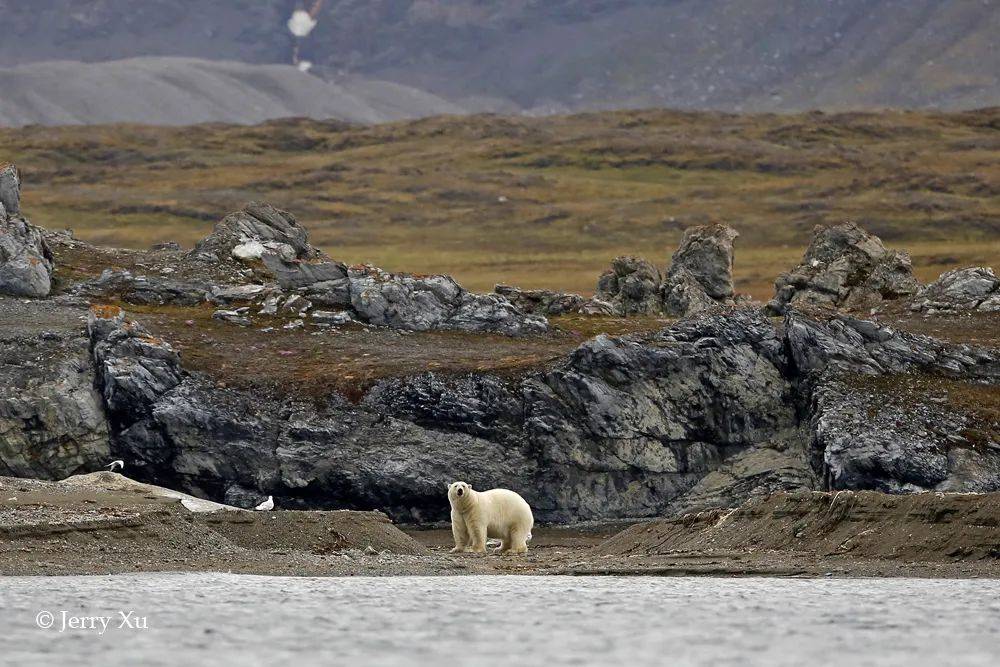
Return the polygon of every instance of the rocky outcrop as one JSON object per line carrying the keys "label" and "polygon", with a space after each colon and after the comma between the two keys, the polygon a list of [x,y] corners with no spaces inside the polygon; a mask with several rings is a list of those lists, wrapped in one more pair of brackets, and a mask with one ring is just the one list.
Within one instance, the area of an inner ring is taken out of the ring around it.
{"label": "rocky outcrop", "polygon": [[600,276],[597,288],[597,299],[610,303],[614,312],[620,316],[639,315],[664,315],[672,317],[683,317],[707,311],[720,306],[733,306],[735,295],[732,276],[733,266],[733,244],[739,233],[729,226],[716,224],[687,229],[664,277],[651,262],[633,257],[620,257],[615,259],[611,269]]}
{"label": "rocky outcrop", "polygon": [[[444,483],[461,477],[481,486],[506,486],[522,490],[541,520],[566,521],[644,516],[738,504],[756,493],[805,488],[875,488],[892,491],[997,489],[1000,449],[963,409],[934,403],[896,405],[857,378],[932,377],[989,388],[1000,384],[1000,351],[950,344],[844,316],[818,320],[792,313],[779,328],[760,312],[744,309],[689,318],[655,333],[616,338],[599,335],[548,368],[515,379],[480,373],[456,377],[430,373],[382,380],[352,403],[334,393],[318,401],[222,387],[208,377],[183,372],[178,352],[126,318],[118,308],[95,307],[88,318],[89,344],[76,333],[76,357],[67,347],[42,368],[0,367],[13,390],[0,395],[0,460],[6,473],[50,477],[96,469],[112,457],[127,460],[130,476],[222,502],[246,505],[272,494],[287,508],[381,508],[402,519],[418,521],[445,519]],[[3,343],[9,359],[21,354],[21,343]],[[78,312],[71,309],[63,317],[79,333]],[[20,300],[8,300],[13,308],[28,308]]]}
{"label": "rocky outcrop", "polygon": [[20,178],[18,170],[13,164],[0,165],[0,294],[28,297],[46,297],[50,292],[53,261],[40,229],[36,228],[20,215]]}
{"label": "rocky outcrop", "polygon": [[[790,489],[853,486],[841,471],[861,467],[871,448],[860,447],[860,428],[867,424],[862,407],[835,402],[839,378],[916,371],[991,382],[1000,382],[1000,352],[947,344],[842,316],[823,322],[791,314],[780,331],[760,313],[737,309],[731,313],[691,318],[651,336],[616,338],[600,336],[586,343],[553,369],[514,381],[483,374],[450,379],[431,374],[381,381],[355,406],[333,396],[325,405],[263,398],[180,374],[175,357],[131,330],[107,335],[106,340],[133,341],[115,377],[145,388],[120,393],[127,398],[108,401],[111,415],[133,415],[116,427],[115,455],[127,458],[146,480],[232,503],[271,494],[290,507],[381,507],[398,517],[417,521],[443,518],[440,489],[451,478],[473,479],[478,485],[522,488],[539,519],[560,521],[656,515],[677,510],[736,505],[755,493]],[[921,452],[945,445],[902,438],[894,452],[884,447],[886,479],[854,476],[872,487],[903,491],[927,488],[990,489],[1000,484],[994,474],[1000,451],[940,469],[939,458],[921,458]],[[887,463],[893,457],[910,457],[923,478]],[[867,426],[891,441],[891,425],[873,422]]]}
{"label": "rocky outcrop", "polygon": [[680,317],[703,311],[719,304],[732,305],[735,293],[733,285],[733,244],[738,235],[734,229],[726,225],[711,225],[686,229],[678,250],[674,254],[662,288],[665,314]]}
{"label": "rocky outcrop", "polygon": [[[251,203],[244,209],[225,217],[210,235],[187,254],[176,258],[178,266],[162,266],[159,275],[140,275],[134,271],[106,269],[100,276],[72,286],[71,293],[93,299],[114,299],[142,305],[196,305],[207,302],[236,308],[221,309],[227,312],[244,307],[254,311],[220,319],[251,327],[253,314],[302,318],[313,306],[343,315],[325,317],[324,325],[354,321],[373,325],[417,331],[445,329],[518,335],[542,332],[549,328],[544,316],[525,313],[500,294],[476,294],[464,289],[450,276],[390,273],[369,265],[350,266],[331,260],[309,243],[307,231],[289,214],[263,203]],[[224,284],[210,279],[208,268],[217,270],[219,265],[227,266]],[[74,241],[75,252],[82,244]]]}
{"label": "rocky outcrop", "polygon": [[1000,280],[990,267],[975,267],[949,271],[941,275],[937,280],[921,289],[913,301],[912,310],[929,313],[965,311],[1000,312]]}
{"label": "rocky outcrop", "polygon": [[588,300],[577,294],[547,290],[523,290],[519,288],[498,283],[495,287],[495,293],[503,297],[524,313],[548,317],[564,315],[579,312],[588,304]]}
{"label": "rocky outcrop", "polygon": [[790,272],[782,274],[775,282],[775,298],[767,305],[774,314],[783,314],[791,307],[797,308],[808,307],[854,309],[868,308],[884,300],[893,300],[916,294],[919,284],[912,274],[910,258],[906,253],[887,249],[879,238],[867,232],[854,223],[849,222],[830,227],[817,226],[801,264]]}
{"label": "rocky outcrop", "polygon": [[80,283],[69,290],[76,295],[99,299],[114,299],[129,303],[143,305],[174,305],[193,306],[210,300],[213,286],[206,282],[187,280],[178,280],[152,275],[133,275],[132,271],[107,269],[97,278]]}
{"label": "rocky outcrop", "polygon": [[150,415],[154,405],[161,396],[181,383],[182,375],[179,356],[167,343],[152,336],[136,322],[126,321],[123,310],[113,306],[93,306],[90,312],[87,326],[93,358],[97,368],[97,378],[112,426],[118,431]]}
{"label": "rocky outcrop", "polygon": [[352,267],[348,273],[350,303],[360,320],[376,325],[420,331],[432,329],[457,329],[469,331],[492,331],[512,335],[544,331],[548,327],[545,319],[539,316],[525,315],[502,296],[472,294],[460,286],[449,276],[416,276],[405,274],[391,274],[374,267]]}
{"label": "rocky outcrop", "polygon": [[662,277],[655,265],[643,259],[630,256],[621,256],[614,259],[610,270],[601,275],[597,283],[596,298],[611,304],[616,314],[623,316],[636,315],[653,315],[662,313],[662,299],[661,295]]}
{"label": "rocky outcrop", "polygon": [[[865,388],[855,381],[832,380],[822,384],[814,394],[813,417],[816,456],[820,457],[825,487],[831,489],[871,489],[891,493],[920,492],[924,491],[975,492],[1000,490],[1000,442],[985,440],[977,435],[969,415],[949,407],[940,395],[922,395],[920,399],[900,401],[898,390],[882,392]],[[907,381],[901,378],[895,384]]]}
{"label": "rocky outcrop", "polygon": [[309,261],[326,259],[325,255],[308,242],[308,233],[290,213],[280,210],[265,202],[251,202],[241,210],[227,216],[217,224],[210,235],[198,243],[192,253],[197,254],[212,253],[221,260],[235,259],[243,261],[260,260],[265,253],[272,253],[288,261],[300,260]]}
{"label": "rocky outcrop", "polygon": [[69,307],[51,303],[0,297],[0,454],[0,475],[49,479],[59,479],[76,473],[97,469],[106,464],[110,455],[109,429],[101,395],[95,387],[95,369],[79,318],[84,311],[78,307]]}
{"label": "rocky outcrop", "polygon": [[0,163],[0,219],[11,216],[16,216],[20,215],[20,173],[15,165],[8,163]]}

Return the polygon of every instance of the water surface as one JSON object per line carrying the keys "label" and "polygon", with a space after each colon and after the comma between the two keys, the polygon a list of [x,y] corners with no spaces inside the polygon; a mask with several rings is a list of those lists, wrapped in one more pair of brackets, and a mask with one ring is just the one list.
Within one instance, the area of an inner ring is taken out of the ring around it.
{"label": "water surface", "polygon": [[0,579],[0,663],[11,665],[55,664],[74,658],[73,664],[134,665],[402,665],[689,665],[1000,665],[1000,580],[692,578],[601,577],[498,577],[298,578],[210,574],[144,574],[106,577],[17,577]]}

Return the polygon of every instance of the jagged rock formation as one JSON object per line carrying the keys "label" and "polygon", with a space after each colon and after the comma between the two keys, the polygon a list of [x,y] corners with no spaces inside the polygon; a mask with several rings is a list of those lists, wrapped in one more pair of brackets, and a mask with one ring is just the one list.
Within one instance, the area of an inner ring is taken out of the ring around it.
{"label": "jagged rock formation", "polygon": [[[842,315],[819,317],[789,311],[780,326],[756,308],[715,308],[731,299],[731,230],[710,227],[687,234],[669,273],[715,305],[656,333],[596,337],[563,358],[510,377],[486,373],[390,376],[348,399],[335,393],[316,398],[220,386],[211,377],[185,372],[178,352],[112,307],[95,306],[88,315],[89,345],[81,332],[82,299],[67,295],[34,303],[0,297],[3,330],[19,332],[0,341],[0,376],[11,389],[0,392],[0,473],[53,477],[96,469],[112,457],[126,459],[135,478],[234,505],[273,495],[287,508],[382,508],[398,518],[418,521],[445,518],[444,483],[459,478],[522,490],[541,520],[565,521],[643,516],[738,504],[756,493],[803,488],[978,491],[1000,489],[1000,446],[992,429],[980,430],[972,409],[922,400],[895,406],[866,383],[902,374],[959,381],[968,392],[1000,385],[1000,350],[944,342]],[[221,223],[211,239],[189,254],[164,248],[156,277],[113,271],[83,285],[80,293],[151,303],[217,303],[217,317],[246,327],[258,316],[290,318],[286,328],[351,321],[414,330],[446,328],[517,333],[542,329],[544,318],[526,314],[500,294],[472,295],[447,276],[410,276],[333,262],[311,247],[303,230],[279,212],[260,206]],[[901,264],[895,253],[878,254],[879,244],[849,228],[846,242],[817,240],[814,259],[828,264],[814,276],[845,276],[850,302]],[[616,308],[632,313],[663,308],[663,280],[648,261],[620,261],[605,281]],[[550,309],[559,300],[544,292],[533,302]],[[25,341],[37,340],[39,355],[24,357]],[[45,315],[61,328],[48,343]],[[226,266],[209,281],[204,269]]]}
{"label": "jagged rock formation", "polygon": [[[258,314],[304,316],[314,305],[344,313],[327,319],[325,323],[350,321],[409,330],[449,329],[519,335],[546,331],[548,324],[543,316],[524,313],[500,294],[474,294],[463,288],[449,275],[424,276],[388,273],[376,267],[364,265],[350,267],[332,260],[310,244],[307,231],[290,214],[265,203],[253,202],[219,222],[212,233],[187,254],[177,256],[177,263],[191,268],[189,275],[204,275],[198,266],[225,267],[233,284],[219,284],[204,278],[141,275],[125,270],[106,270],[101,276],[74,286],[74,294],[93,298],[112,297],[129,303],[194,305],[204,303],[253,305]],[[253,323],[242,318],[237,321],[243,326]]]}
{"label": "jagged rock formation", "polygon": [[597,284],[596,299],[612,304],[615,313],[623,316],[660,314],[662,307],[660,292],[662,281],[662,277],[655,265],[643,259],[630,256],[621,256],[614,259],[610,270],[600,276]]}
{"label": "jagged rock formation", "polygon": [[928,313],[958,311],[1000,312],[1000,282],[992,268],[984,267],[951,270],[941,275],[937,280],[921,289],[915,298],[911,308],[916,311],[920,311]]}
{"label": "jagged rock formation", "polygon": [[[444,516],[439,490],[448,479],[468,478],[483,486],[508,485],[524,490],[538,517],[551,521],[658,515],[673,510],[735,505],[757,492],[803,488],[851,488],[980,490],[997,488],[1000,447],[975,457],[944,454],[953,465],[919,455],[931,445],[945,452],[968,447],[947,439],[894,440],[896,449],[865,444],[901,431],[866,420],[837,399],[838,377],[918,370],[1000,383],[1000,353],[905,334],[868,322],[838,316],[825,324],[793,314],[779,332],[761,313],[738,309],[730,314],[692,318],[648,337],[596,337],[555,367],[514,382],[485,374],[448,379],[431,374],[381,381],[355,406],[333,396],[325,406],[290,399],[279,401],[229,389],[181,373],[175,353],[114,314],[91,322],[90,330],[114,433],[114,455],[129,459],[139,478],[232,503],[270,493],[287,504],[314,507],[381,507],[398,517],[421,521]],[[893,465],[895,458],[911,456],[916,475]],[[880,475],[844,475],[849,470],[880,470]]]}
{"label": "jagged rock formation", "polygon": [[97,469],[106,464],[110,456],[109,429],[101,395],[95,388],[95,368],[90,354],[88,341],[78,319],[82,310],[52,303],[0,297],[0,318],[5,324],[0,331],[0,475],[58,479],[77,473]]}
{"label": "jagged rock formation", "polygon": [[903,252],[887,249],[879,238],[867,232],[854,223],[848,222],[831,227],[817,226],[801,264],[790,272],[782,274],[775,282],[776,294],[768,306],[772,313],[783,314],[790,307],[813,307],[853,309],[868,308],[884,300],[892,300],[915,294],[920,286],[913,276],[909,255]]}
{"label": "jagged rock formation", "polygon": [[13,164],[0,164],[0,294],[30,297],[43,297],[48,295],[51,289],[52,256],[39,229],[20,216],[20,174]]}
{"label": "jagged rock formation", "polygon": [[709,310],[720,305],[733,306],[734,292],[732,277],[733,261],[733,243],[739,234],[726,224],[687,228],[665,277],[652,263],[639,258],[626,256],[615,258],[611,268],[599,278],[596,295],[597,299],[611,304],[614,312],[622,316],[637,315],[663,315],[681,317]]}
{"label": "jagged rock formation", "polygon": [[14,164],[7,163],[5,164],[0,164],[0,220],[6,216],[15,216],[20,214],[20,175],[18,170]]}
{"label": "jagged rock formation", "polygon": [[719,304],[732,305],[735,292],[732,279],[733,263],[733,244],[738,235],[734,229],[726,225],[711,225],[686,229],[678,250],[673,255],[671,265],[662,286],[663,309],[666,314],[679,317],[707,310]]}
{"label": "jagged rock formation", "polygon": [[211,234],[196,245],[193,254],[212,253],[220,259],[260,260],[266,251],[288,262],[299,260],[309,261],[329,259],[308,242],[308,233],[290,213],[280,210],[265,202],[250,202],[242,210],[232,213],[216,224]]}

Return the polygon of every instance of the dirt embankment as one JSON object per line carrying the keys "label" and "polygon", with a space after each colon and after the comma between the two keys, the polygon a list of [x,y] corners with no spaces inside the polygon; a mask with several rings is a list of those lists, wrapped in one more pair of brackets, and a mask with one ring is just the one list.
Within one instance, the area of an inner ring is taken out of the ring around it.
{"label": "dirt embankment", "polygon": [[618,533],[621,523],[572,527],[536,527],[527,556],[450,554],[451,538],[449,529],[401,531],[379,512],[302,512],[190,511],[191,499],[165,496],[158,488],[129,482],[108,487],[0,478],[0,574],[107,574],[143,571],[224,571],[253,574],[333,576],[358,575],[442,575],[475,574],[869,576],[1000,577],[1000,494],[929,494],[894,496],[877,493],[781,493],[750,501],[738,509],[712,511],[633,525]]}
{"label": "dirt embankment", "polygon": [[733,564],[743,562],[752,568],[769,562],[809,571],[817,569],[884,569],[893,574],[906,574],[907,565],[922,571],[940,569],[942,573],[991,574],[1000,572],[1000,494],[942,494],[888,495],[875,492],[840,492],[836,493],[806,492],[776,494],[750,501],[735,510],[716,510],[633,526],[599,545],[593,552],[597,557],[636,557],[646,559],[715,559]]}
{"label": "dirt embankment", "polygon": [[0,477],[0,574],[89,574],[146,571],[225,571],[278,574],[398,574],[435,571],[428,549],[403,533],[380,512],[305,512],[189,511],[190,499],[165,495],[156,487],[129,482],[108,488],[64,482],[58,483]]}

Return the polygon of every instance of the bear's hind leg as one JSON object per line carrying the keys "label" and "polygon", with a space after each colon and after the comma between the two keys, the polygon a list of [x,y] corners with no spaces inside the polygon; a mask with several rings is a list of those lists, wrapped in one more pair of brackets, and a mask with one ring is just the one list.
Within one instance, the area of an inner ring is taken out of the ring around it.
{"label": "bear's hind leg", "polygon": [[516,528],[511,530],[508,540],[503,544],[504,548],[503,553],[523,554],[527,552],[527,546],[526,539],[527,535],[525,531]]}

